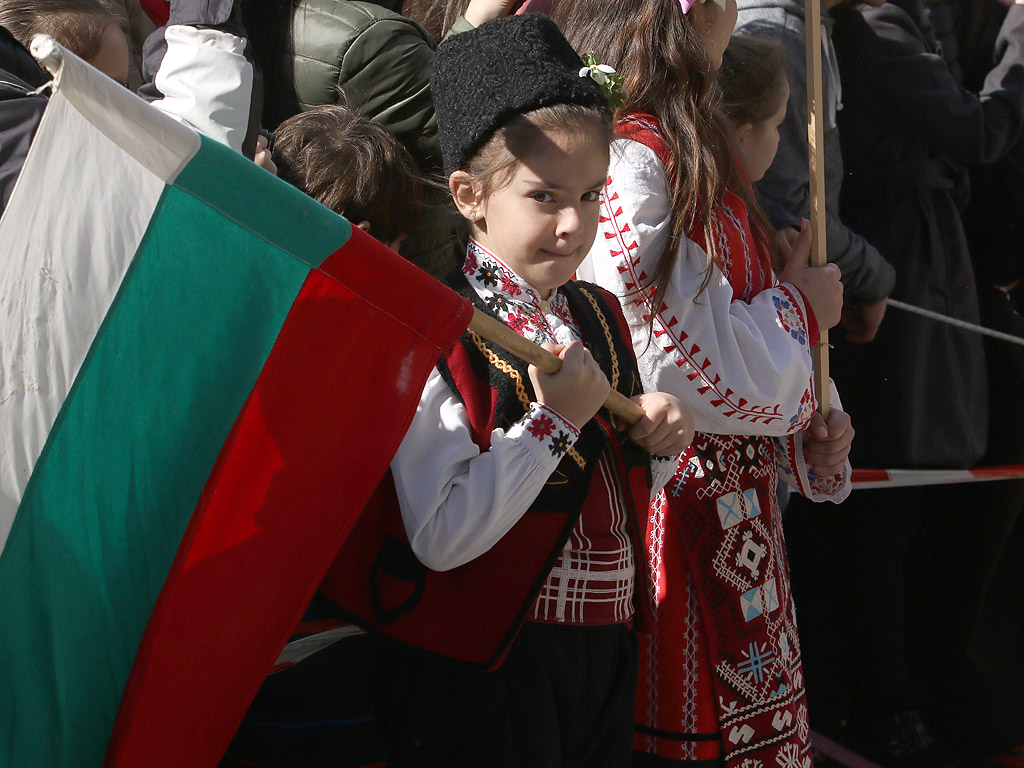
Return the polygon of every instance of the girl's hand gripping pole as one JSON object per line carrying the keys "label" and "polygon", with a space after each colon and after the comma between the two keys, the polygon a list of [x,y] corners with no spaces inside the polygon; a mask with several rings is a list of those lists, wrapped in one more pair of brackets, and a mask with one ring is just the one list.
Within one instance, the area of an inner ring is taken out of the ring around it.
{"label": "girl's hand gripping pole", "polygon": [[[497,320],[474,308],[474,313],[469,328],[485,339],[549,374],[557,373],[561,369],[562,362],[558,357],[523,337]],[[613,388],[603,404],[610,412],[632,426],[644,417],[643,409]]]}

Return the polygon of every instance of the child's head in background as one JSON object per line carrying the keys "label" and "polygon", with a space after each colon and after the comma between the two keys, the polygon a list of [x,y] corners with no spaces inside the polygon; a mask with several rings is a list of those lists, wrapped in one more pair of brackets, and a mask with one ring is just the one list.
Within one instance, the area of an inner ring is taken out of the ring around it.
{"label": "child's head in background", "polygon": [[278,175],[335,212],[344,216],[396,252],[402,242],[417,226],[422,215],[423,201],[423,186],[414,162],[406,149],[384,128],[342,106],[324,105],[288,118],[277,129],[273,157],[278,169]]}
{"label": "child's head in background", "polygon": [[771,165],[779,145],[779,127],[785,118],[789,94],[789,86],[786,74],[786,55],[781,45],[773,39],[748,35],[739,35],[732,39],[725,53],[719,76],[724,96],[724,108],[735,126],[739,148],[747,175],[752,183],[760,180]]}
{"label": "child's head in background", "polygon": [[588,74],[581,76],[582,62],[549,18],[535,13],[496,20],[450,39],[437,50],[431,83],[436,106],[445,168],[456,207],[467,221],[471,237],[537,290],[542,299],[569,280],[589,251],[597,231],[601,190],[606,179],[611,131],[611,110],[601,89]]}
{"label": "child's head in background", "polygon": [[35,34],[45,34],[117,82],[127,85],[129,62],[128,44],[116,17],[96,0],[1,0],[0,5],[0,25],[4,26],[27,48]]}

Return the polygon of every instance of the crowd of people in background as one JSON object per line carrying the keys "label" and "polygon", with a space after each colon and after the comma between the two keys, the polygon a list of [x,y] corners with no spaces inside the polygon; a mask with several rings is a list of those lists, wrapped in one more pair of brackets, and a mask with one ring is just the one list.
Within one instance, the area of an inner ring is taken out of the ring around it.
{"label": "crowd of people in background", "polygon": [[[542,375],[468,334],[441,358],[389,474],[391,538],[365,544],[366,568],[414,574],[421,602],[388,620],[359,595],[315,597],[307,619],[355,618],[368,629],[266,679],[223,762],[223,766],[548,766],[662,765],[791,768],[832,764],[811,747],[814,731],[887,768],[1024,767],[1024,481],[851,491],[851,468],[963,468],[1024,463],[1024,348],[886,305],[891,299],[1024,338],[1024,8],[1019,0],[821,0],[827,267],[810,268],[805,4],[786,0],[0,0],[0,212],[7,201],[46,103],[46,76],[26,51],[34,34],[45,33],[112,79],[234,148],[464,294],[481,309],[564,359],[559,374]],[[174,78],[179,27],[193,28],[249,76]],[[830,327],[833,410],[826,420],[815,412],[810,350]],[[635,400],[648,416],[626,432],[600,408],[611,389]],[[493,630],[496,639],[480,662],[466,648]],[[181,110],[172,103],[183,87],[199,94]]]}

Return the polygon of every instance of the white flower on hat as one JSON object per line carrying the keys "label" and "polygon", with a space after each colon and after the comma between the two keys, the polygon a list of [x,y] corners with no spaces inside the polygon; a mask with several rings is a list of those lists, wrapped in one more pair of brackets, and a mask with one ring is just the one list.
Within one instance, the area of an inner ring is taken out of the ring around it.
{"label": "white flower on hat", "polygon": [[608,79],[607,75],[615,74],[615,69],[609,65],[603,64],[593,64],[581,68],[579,72],[579,77],[585,77],[589,75],[598,85],[604,85]]}
{"label": "white flower on hat", "polygon": [[622,85],[623,77],[617,74],[615,69],[609,65],[598,63],[592,50],[582,57],[586,65],[579,70],[579,77],[584,78],[589,76],[602,89],[612,109],[617,109],[625,105],[626,93]]}

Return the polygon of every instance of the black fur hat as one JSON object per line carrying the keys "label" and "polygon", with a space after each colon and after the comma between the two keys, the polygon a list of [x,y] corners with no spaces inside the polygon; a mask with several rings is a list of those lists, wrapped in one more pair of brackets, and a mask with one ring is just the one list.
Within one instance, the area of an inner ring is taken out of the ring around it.
{"label": "black fur hat", "polygon": [[589,77],[579,77],[579,71],[585,65],[550,18],[537,12],[497,19],[452,37],[441,44],[435,55],[432,67],[431,86],[436,112],[445,173],[449,174],[458,169],[506,122],[514,116],[542,107],[566,103],[611,110],[601,88]]}

